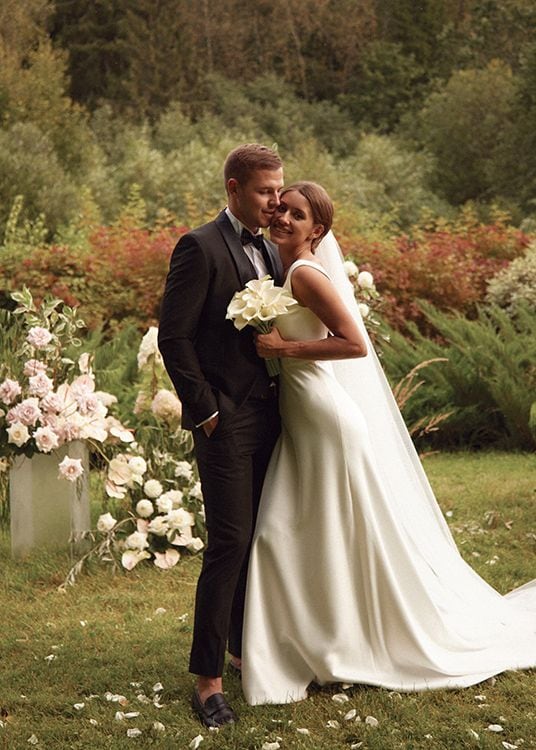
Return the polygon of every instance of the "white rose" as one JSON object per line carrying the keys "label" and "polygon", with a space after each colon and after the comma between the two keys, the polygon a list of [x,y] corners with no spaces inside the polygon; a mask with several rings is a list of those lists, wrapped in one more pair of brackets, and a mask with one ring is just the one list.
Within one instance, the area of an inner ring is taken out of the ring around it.
{"label": "white rose", "polygon": [[180,419],[182,411],[182,406],[180,401],[176,395],[167,389],[161,389],[156,394],[151,403],[151,410],[156,417],[168,421],[176,421]]}
{"label": "white rose", "polygon": [[106,533],[110,531],[116,524],[116,519],[108,512],[101,515],[97,522],[97,530],[102,533]]}
{"label": "white rose", "polygon": [[359,273],[359,269],[355,262],[350,260],[346,260],[343,265],[346,273],[349,278],[357,277]]}
{"label": "white rose", "polygon": [[359,303],[358,308],[359,306],[359,311],[362,317],[363,318],[367,318],[370,312],[370,310],[369,306],[365,303]]}
{"label": "white rose", "polygon": [[65,456],[59,465],[59,476],[69,480],[70,481],[76,481],[83,474],[84,470],[81,459],[76,459]]}
{"label": "white rose", "polygon": [[137,550],[143,550],[149,546],[147,539],[147,534],[142,532],[136,531],[131,534],[125,539],[125,543],[127,548]]}
{"label": "white rose", "polygon": [[193,526],[194,522],[195,522],[194,515],[183,508],[179,508],[171,511],[168,515],[168,520],[169,526],[173,529],[182,529]]}
{"label": "white rose", "polygon": [[28,440],[30,436],[28,429],[25,425],[20,422],[14,422],[7,430],[8,438],[8,442],[15,444],[18,448],[25,444]]}
{"label": "white rose", "polygon": [[21,393],[21,388],[18,382],[14,380],[7,378],[3,382],[0,386],[0,400],[6,405],[10,405]]}
{"label": "white rose", "polygon": [[154,507],[150,500],[146,499],[141,499],[136,505],[136,512],[141,518],[146,518],[152,515],[154,511]]}
{"label": "white rose", "polygon": [[374,287],[374,279],[371,273],[367,271],[363,271],[359,273],[357,280],[359,285],[359,286],[366,289],[370,289]]}
{"label": "white rose", "polygon": [[159,480],[151,479],[146,481],[144,485],[144,492],[149,498],[154,499],[160,496],[163,492],[163,488]]}
{"label": "white rose", "polygon": [[172,507],[164,512],[169,512],[169,510],[177,508],[182,505],[183,497],[183,493],[179,490],[169,490],[162,495],[159,499],[161,500],[164,498],[166,501],[170,499]]}
{"label": "white rose", "polygon": [[59,447],[59,439],[55,432],[50,427],[46,426],[44,427],[39,427],[35,432],[33,436],[38,450],[45,453],[49,453]]}
{"label": "white rose", "polygon": [[29,329],[27,336],[27,340],[30,344],[36,348],[40,349],[44,348],[49,344],[52,339],[52,335],[50,331],[43,327],[37,326]]}
{"label": "white rose", "polygon": [[153,519],[152,519],[148,526],[148,531],[157,535],[158,536],[165,536],[169,528],[167,521],[163,516],[157,516]]}
{"label": "white rose", "polygon": [[173,508],[173,503],[171,498],[166,494],[161,495],[156,499],[156,503],[158,510],[162,513],[169,513]]}
{"label": "white rose", "polygon": [[180,461],[176,463],[175,472],[175,476],[184,478],[188,480],[192,478],[193,473],[191,464],[187,461]]}
{"label": "white rose", "polygon": [[145,460],[140,456],[133,456],[127,461],[134,474],[138,475],[142,475],[146,472],[147,468],[147,464]]}

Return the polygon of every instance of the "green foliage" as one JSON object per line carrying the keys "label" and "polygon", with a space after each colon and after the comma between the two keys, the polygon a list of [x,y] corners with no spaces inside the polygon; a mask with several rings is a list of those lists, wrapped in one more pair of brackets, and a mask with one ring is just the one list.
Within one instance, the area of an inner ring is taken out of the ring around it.
{"label": "green foliage", "polygon": [[489,283],[486,299],[489,303],[505,308],[511,314],[515,316],[519,302],[524,302],[536,312],[536,242],[527,248],[525,255],[512,261],[509,266],[498,273]]}
{"label": "green foliage", "polygon": [[511,71],[504,63],[493,61],[486,68],[456,71],[446,84],[428,97],[418,118],[419,138],[435,157],[436,164],[431,185],[451,203],[460,204],[472,199],[486,199],[493,194],[493,180],[490,170],[500,146],[502,133],[508,130],[513,116],[513,104],[515,86]]}
{"label": "green foliage", "polygon": [[480,308],[478,319],[468,320],[460,314],[448,314],[437,310],[427,304],[421,304],[427,317],[442,339],[434,341],[420,334],[415,326],[410,326],[411,340],[392,330],[390,343],[383,346],[383,361],[391,379],[396,382],[421,361],[444,356],[448,361],[421,371],[424,384],[409,402],[406,416],[412,422],[431,413],[453,411],[452,415],[431,438],[432,445],[451,445],[470,447],[480,447],[492,444],[507,445],[512,448],[534,450],[536,438],[529,424],[536,383],[536,314],[526,306],[520,306],[515,321],[499,308]]}

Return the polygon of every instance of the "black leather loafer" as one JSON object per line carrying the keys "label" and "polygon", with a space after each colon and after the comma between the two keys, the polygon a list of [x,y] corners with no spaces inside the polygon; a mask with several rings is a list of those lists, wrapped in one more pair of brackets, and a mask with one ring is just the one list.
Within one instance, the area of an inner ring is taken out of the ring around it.
{"label": "black leather loafer", "polygon": [[228,704],[222,693],[217,693],[212,695],[203,703],[200,698],[197,689],[192,693],[192,708],[204,725],[208,727],[219,727],[225,724],[232,724],[237,722],[238,718],[232,709]]}

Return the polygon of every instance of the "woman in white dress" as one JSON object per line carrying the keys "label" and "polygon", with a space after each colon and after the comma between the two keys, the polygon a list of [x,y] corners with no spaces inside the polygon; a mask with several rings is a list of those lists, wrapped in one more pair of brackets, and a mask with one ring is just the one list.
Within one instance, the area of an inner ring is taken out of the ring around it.
{"label": "woman in white dress", "polygon": [[309,683],[363,683],[404,691],[472,685],[504,670],[536,667],[536,580],[502,597],[463,561],[440,511],[361,320],[336,242],[330,231],[333,207],[325,191],[313,183],[298,183],[285,190],[270,230],[272,240],[277,243],[286,275],[285,285],[298,301],[270,334],[257,336],[260,357],[281,357],[280,400],[282,431],[266,476],[249,567],[243,646],[242,680],[245,697],[250,704],[285,703],[305,699]]}

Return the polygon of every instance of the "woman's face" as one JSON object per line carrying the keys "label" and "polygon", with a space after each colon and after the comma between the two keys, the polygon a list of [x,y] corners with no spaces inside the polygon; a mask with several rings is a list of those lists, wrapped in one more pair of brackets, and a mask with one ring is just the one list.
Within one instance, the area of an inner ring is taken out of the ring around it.
{"label": "woman's face", "polygon": [[321,224],[315,224],[309,202],[303,195],[296,190],[287,191],[280,199],[280,202],[276,209],[270,225],[270,239],[280,247],[285,246],[289,248],[300,248],[304,246],[310,247],[312,240],[320,235],[323,228]]}

